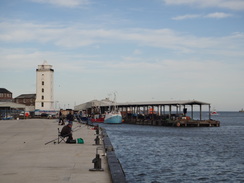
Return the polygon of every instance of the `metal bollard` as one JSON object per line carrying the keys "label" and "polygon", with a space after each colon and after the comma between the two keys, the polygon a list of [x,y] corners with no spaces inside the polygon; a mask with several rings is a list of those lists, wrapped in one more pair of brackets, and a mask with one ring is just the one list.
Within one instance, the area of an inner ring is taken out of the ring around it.
{"label": "metal bollard", "polygon": [[94,169],[96,169],[100,170],[101,168],[101,159],[99,154],[96,154],[96,156],[93,160],[92,163],[94,163]]}
{"label": "metal bollard", "polygon": [[96,134],[99,135],[99,128],[98,124],[95,128],[96,130]]}
{"label": "metal bollard", "polygon": [[100,139],[97,135],[96,138],[93,140],[95,141],[95,145],[100,145]]}
{"label": "metal bollard", "polygon": [[104,171],[104,169],[102,169],[101,160],[100,155],[98,153],[98,147],[96,150],[96,156],[92,161],[93,164],[94,162],[94,168],[93,169],[89,169],[89,171]]}

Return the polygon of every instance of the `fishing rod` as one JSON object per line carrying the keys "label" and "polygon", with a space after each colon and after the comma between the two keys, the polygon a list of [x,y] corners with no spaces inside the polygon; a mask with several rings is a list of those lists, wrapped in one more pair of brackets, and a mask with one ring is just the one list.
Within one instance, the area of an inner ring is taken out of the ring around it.
{"label": "fishing rod", "polygon": [[46,145],[59,139],[59,137],[57,138],[45,143],[45,145]]}
{"label": "fishing rod", "polygon": [[75,129],[79,127],[80,128],[82,126],[80,125],[78,126],[73,129],[71,129],[73,132],[78,130],[80,129],[75,130]]}
{"label": "fishing rod", "polygon": [[[69,134],[66,134],[66,136],[70,135],[73,132],[80,130],[81,129],[81,125],[80,126],[78,126],[73,129],[72,132],[69,133]],[[56,138],[50,141],[49,141],[44,144],[46,145],[59,139],[60,137]],[[83,126],[82,128],[86,126]],[[79,127],[79,128],[78,127]],[[78,128],[78,129],[77,128]]]}

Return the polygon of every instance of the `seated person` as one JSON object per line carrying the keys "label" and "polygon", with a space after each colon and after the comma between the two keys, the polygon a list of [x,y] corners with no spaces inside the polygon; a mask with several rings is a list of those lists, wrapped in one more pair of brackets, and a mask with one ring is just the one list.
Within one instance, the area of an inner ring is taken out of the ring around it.
{"label": "seated person", "polygon": [[70,142],[70,140],[73,140],[72,131],[72,123],[69,123],[63,127],[61,131],[61,134],[59,134],[63,137],[68,137],[67,142]]}

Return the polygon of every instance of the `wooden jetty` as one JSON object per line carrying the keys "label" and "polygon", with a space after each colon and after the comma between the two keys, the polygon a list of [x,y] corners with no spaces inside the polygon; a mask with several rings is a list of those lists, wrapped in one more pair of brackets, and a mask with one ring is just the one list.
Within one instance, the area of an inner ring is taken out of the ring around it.
{"label": "wooden jetty", "polygon": [[135,120],[126,118],[124,121],[125,123],[132,124],[146,125],[161,126],[165,126],[182,127],[218,127],[220,126],[220,122],[215,120],[161,120],[147,120],[137,119]]}
{"label": "wooden jetty", "polygon": [[[193,100],[183,101],[166,101],[146,102],[130,103],[132,104],[127,103],[127,105],[122,104],[118,104],[121,111],[123,115],[125,123],[134,124],[146,125],[163,126],[186,127],[220,127],[220,122],[216,120],[212,120],[210,115],[211,107],[209,103]],[[208,113],[207,119],[203,119],[203,106],[207,106],[207,115]],[[195,111],[198,115],[199,116],[194,115]],[[188,108],[190,108],[190,112],[188,112]],[[197,107],[198,111],[196,111]]]}
{"label": "wooden jetty", "polygon": [[[200,127],[204,126],[205,127],[219,127],[221,122],[211,119],[211,107],[210,103],[203,102],[195,100],[180,100],[178,101],[156,101],[140,102],[136,102],[116,103],[123,116],[124,123],[133,124],[147,125],[164,126],[187,127],[193,126]],[[93,101],[83,104],[76,106],[76,110],[86,110],[86,114],[94,114],[97,110],[99,105],[99,110],[100,114],[102,114],[109,109],[112,104],[111,102],[102,100],[103,101]],[[207,119],[203,115],[203,111],[207,111]]]}

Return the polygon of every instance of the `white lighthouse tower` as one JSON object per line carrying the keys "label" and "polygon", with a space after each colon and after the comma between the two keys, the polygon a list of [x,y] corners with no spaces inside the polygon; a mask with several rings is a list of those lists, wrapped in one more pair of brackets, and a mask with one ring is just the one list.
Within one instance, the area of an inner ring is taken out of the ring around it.
{"label": "white lighthouse tower", "polygon": [[53,113],[54,111],[54,100],[53,91],[54,79],[53,81],[54,70],[52,69],[52,65],[49,65],[46,60],[44,62],[42,65],[38,65],[38,67],[36,70],[36,93],[35,110],[37,115],[43,113]]}

